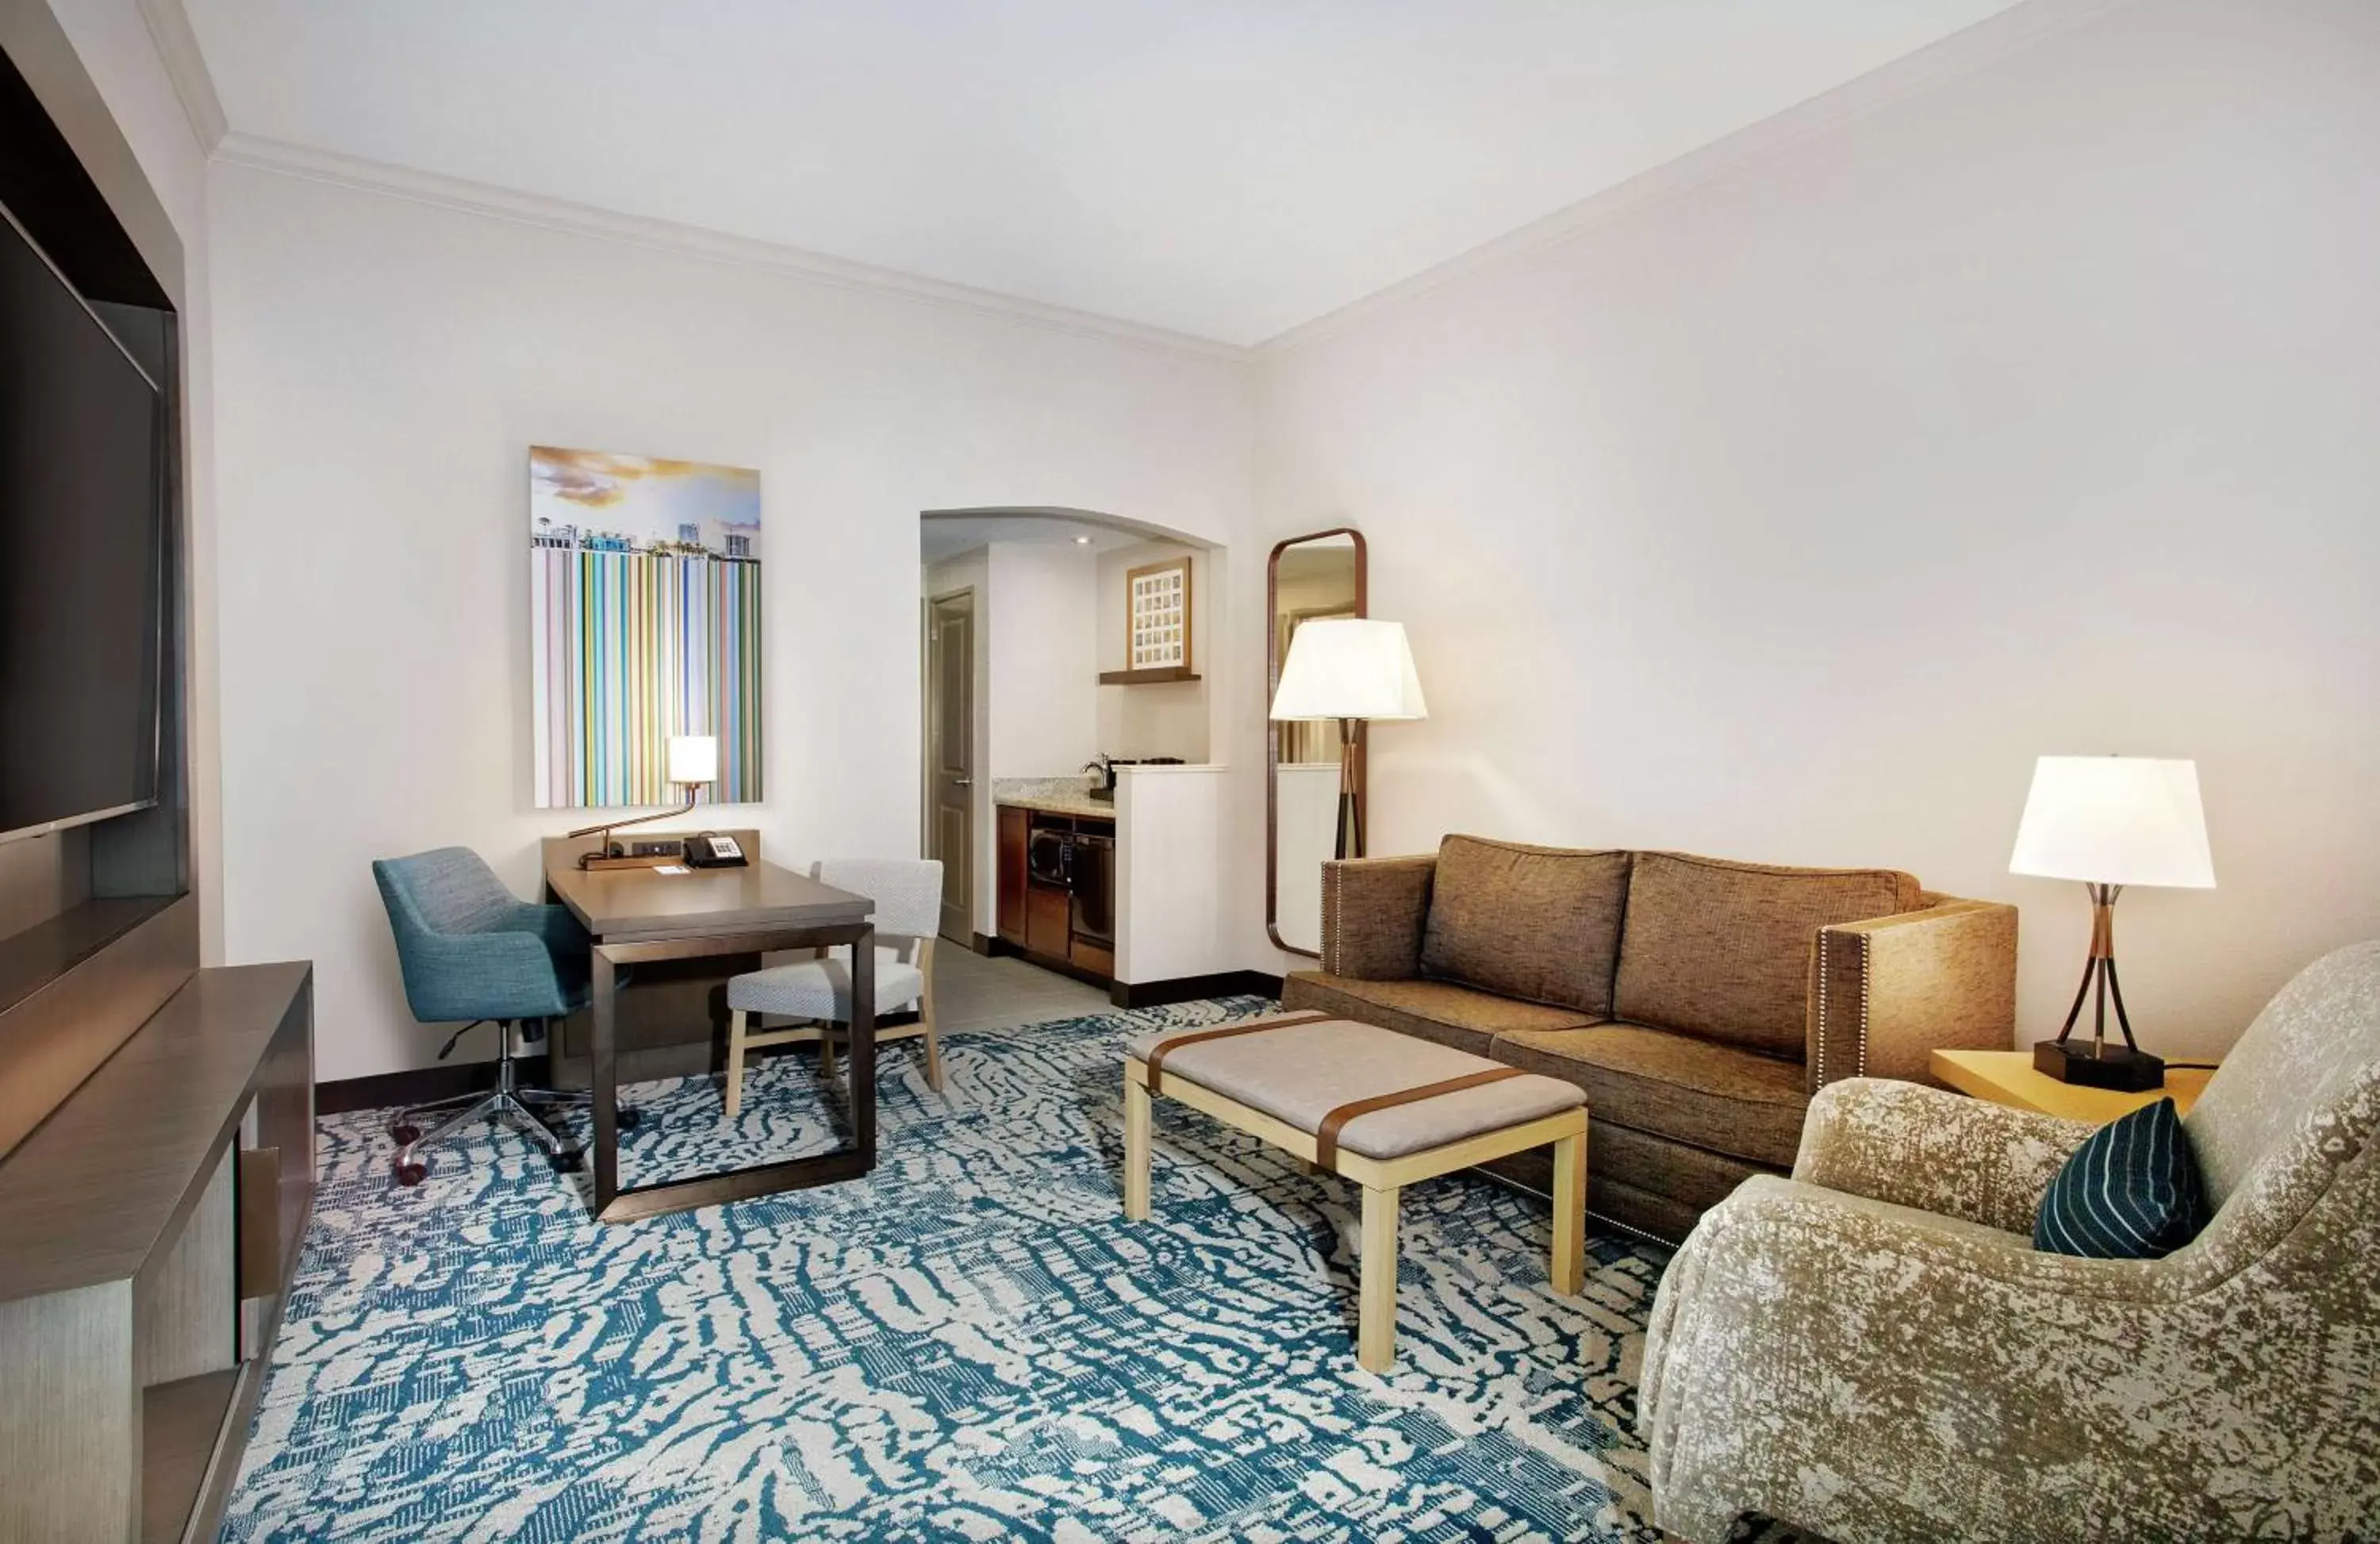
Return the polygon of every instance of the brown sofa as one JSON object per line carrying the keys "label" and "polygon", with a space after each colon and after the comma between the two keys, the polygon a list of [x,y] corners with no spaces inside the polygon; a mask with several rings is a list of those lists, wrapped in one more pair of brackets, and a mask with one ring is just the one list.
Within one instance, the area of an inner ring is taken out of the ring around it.
{"label": "brown sofa", "polygon": [[[1673,1242],[1746,1177],[1791,1168],[1810,1099],[1826,1084],[1862,1075],[1929,1082],[1927,1053],[1936,1047],[2008,1048],[2012,1039],[2017,914],[2012,906],[1932,894],[1898,870],[1784,869],[1670,853],[1553,849],[1452,835],[1437,854],[1326,864],[1321,968],[1288,977],[1283,1006],[1332,1012],[1572,1081],[1586,1092],[1590,1117],[1590,1214]],[[1512,1176],[1544,1187],[1541,1155],[1509,1161]]]}

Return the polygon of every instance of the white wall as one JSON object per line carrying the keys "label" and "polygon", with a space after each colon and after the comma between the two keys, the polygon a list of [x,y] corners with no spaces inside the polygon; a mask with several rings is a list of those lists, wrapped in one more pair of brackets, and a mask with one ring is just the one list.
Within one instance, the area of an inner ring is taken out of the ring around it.
{"label": "white wall", "polygon": [[975,766],[971,900],[973,930],[988,934],[997,931],[997,828],[992,789],[995,777],[1067,776],[1088,760],[1096,742],[1094,648],[1097,635],[1095,553],[1068,545],[994,541],[925,568],[924,593],[929,597],[971,588],[975,594]]}
{"label": "white wall", "polygon": [[[2023,1036],[2052,1028],[2082,961],[2082,897],[2004,869],[2033,756],[2113,748],[2200,759],[2221,889],[2131,894],[2119,914],[2128,987],[2153,1047],[2216,1050],[2280,979],[2328,943],[2380,932],[2380,731],[2371,709],[2380,565],[2379,272],[2380,11],[2350,0],[2122,6],[1963,73],[1815,105],[1756,151],[1655,175],[1563,240],[1526,239],[1267,354],[1257,396],[1229,361],[253,169],[217,165],[206,195],[215,316],[225,918],[230,958],[314,957],[326,1077],[422,1063],[433,1043],[405,1014],[366,859],[450,841],[475,845],[527,894],[536,838],[573,820],[528,806],[522,477],[532,441],[652,451],[761,467],[769,524],[770,801],[753,814],[780,855],[916,848],[918,510],[1043,505],[1122,510],[1232,546],[1214,565],[1254,596],[1273,539],[1348,521],[1370,537],[1374,614],[1410,625],[1436,716],[1374,734],[1375,850],[1419,849],[1451,828],[1810,862],[1900,864],[1937,886],[2024,906]],[[1205,625],[1215,759],[1234,764],[1218,837],[1242,960],[1280,968],[1261,930],[1263,618]]]}
{"label": "white wall", "polygon": [[1099,749],[1097,715],[1098,560],[1090,549],[1066,544],[999,541],[988,546],[990,586],[995,601],[990,630],[990,774],[993,778],[1064,776],[1077,772]]}
{"label": "white wall", "polygon": [[[2219,1051],[2282,979],[2331,944],[2380,933],[2380,7],[2347,0],[2129,6],[1847,121],[1817,112],[1752,156],[1631,191],[1582,233],[1459,273],[1272,356],[1262,370],[1259,540],[1244,544],[1233,578],[1257,585],[1270,539],[1349,520],[1370,539],[1372,614],[1408,624],[1434,717],[1373,734],[1373,850],[1419,850],[1451,829],[1560,843],[1681,847],[1756,860],[1905,866],[1933,887],[2022,906],[2021,1037],[2052,1032],[2080,972],[2088,927],[2082,890],[2005,871],[2034,755],[2117,750],[2199,760],[2220,889],[2128,894],[2118,926],[2134,1023],[2162,1052]],[[1231,754],[1245,765],[1262,755],[1253,706]]]}
{"label": "white wall", "polygon": [[1210,635],[1216,621],[1208,552],[1175,542],[1136,542],[1099,554],[1098,580],[1098,670],[1111,671],[1130,668],[1127,620],[1127,575],[1134,568],[1186,557],[1191,561],[1191,667],[1202,675],[1198,681],[1132,686],[1098,686],[1098,748],[1110,755],[1135,759],[1171,755],[1195,764],[1207,761],[1210,736]]}
{"label": "white wall", "polygon": [[769,798],[749,814],[774,856],[917,852],[919,818],[918,511],[989,505],[1125,508],[1216,540],[1246,516],[1250,393],[1245,367],[1225,359],[872,290],[221,162],[212,170],[226,928],[232,958],[312,957],[322,1076],[344,1078],[428,1063],[437,1039],[409,1021],[368,860],[453,842],[479,848],[524,895],[536,886],[535,842],[584,818],[529,804],[525,454],[537,442],[751,465],[763,472]]}

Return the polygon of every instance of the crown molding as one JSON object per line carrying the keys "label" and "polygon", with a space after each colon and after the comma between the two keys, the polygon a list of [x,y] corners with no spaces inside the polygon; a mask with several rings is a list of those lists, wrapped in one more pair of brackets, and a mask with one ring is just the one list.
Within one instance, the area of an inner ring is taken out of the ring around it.
{"label": "crown molding", "polygon": [[192,26],[181,0],[138,0],[139,8],[167,75],[196,137],[201,157],[211,157],[228,133],[227,120]]}
{"label": "crown molding", "polygon": [[711,230],[227,130],[181,0],[138,0],[192,125],[214,162],[408,200],[433,206],[719,262],[781,272],[831,286],[953,309],[1067,334],[1242,364],[1283,357],[1477,274],[1585,237],[1714,182],[1757,168],[1814,140],[1866,119],[2140,0],[2026,0],[1961,31],[1508,233],[1249,346]]}
{"label": "crown molding", "polygon": [[1071,334],[1241,364],[1253,359],[1245,346],[832,257],[779,244],[358,158],[235,131],[225,136],[212,157],[215,163],[357,189],[468,213],[722,263],[783,273],[821,284],[955,310]]}
{"label": "crown molding", "polygon": [[1709,184],[1756,168],[1814,140],[1865,119],[2140,0],[2027,0],[1936,43],[1413,275],[1258,343],[1250,351],[1260,360],[1274,359],[1331,338],[1361,323],[1483,273],[1581,238]]}

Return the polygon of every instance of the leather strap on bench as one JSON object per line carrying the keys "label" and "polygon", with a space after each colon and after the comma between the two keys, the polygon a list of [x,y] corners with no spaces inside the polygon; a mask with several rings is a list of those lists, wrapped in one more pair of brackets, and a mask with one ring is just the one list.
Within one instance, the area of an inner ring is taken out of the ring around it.
{"label": "leather strap on bench", "polygon": [[1151,1097],[1161,1093],[1161,1067],[1164,1058],[1174,1050],[1194,1043],[1279,1028],[1311,1024],[1327,1019],[1330,1015],[1317,1011],[1290,1016],[1281,1016],[1205,1030],[1189,1032],[1162,1040],[1151,1046],[1144,1059],[1147,1075],[1146,1087]]}
{"label": "leather strap on bench", "polygon": [[1523,1068],[1496,1067],[1415,1088],[1353,1101],[1335,1108],[1324,1116],[1316,1133],[1316,1165],[1326,1171],[1334,1171],[1340,1132],[1350,1121],[1368,1113],[1523,1076]]}

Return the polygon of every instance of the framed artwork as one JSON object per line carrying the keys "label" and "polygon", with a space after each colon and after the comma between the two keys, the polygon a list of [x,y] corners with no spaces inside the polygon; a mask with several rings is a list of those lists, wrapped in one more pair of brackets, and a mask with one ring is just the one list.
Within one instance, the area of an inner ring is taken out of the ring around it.
{"label": "framed artwork", "polygon": [[627,455],[533,446],[529,455],[529,518],[535,803],[538,808],[665,805],[683,796],[666,779],[666,740],[680,734],[717,737],[720,778],[698,796],[716,803],[757,802],[762,796],[762,687],[759,475],[753,469]]}
{"label": "framed artwork", "polygon": [[1191,560],[1185,557],[1130,569],[1126,575],[1129,660],[1127,669],[1189,668],[1192,663]]}

